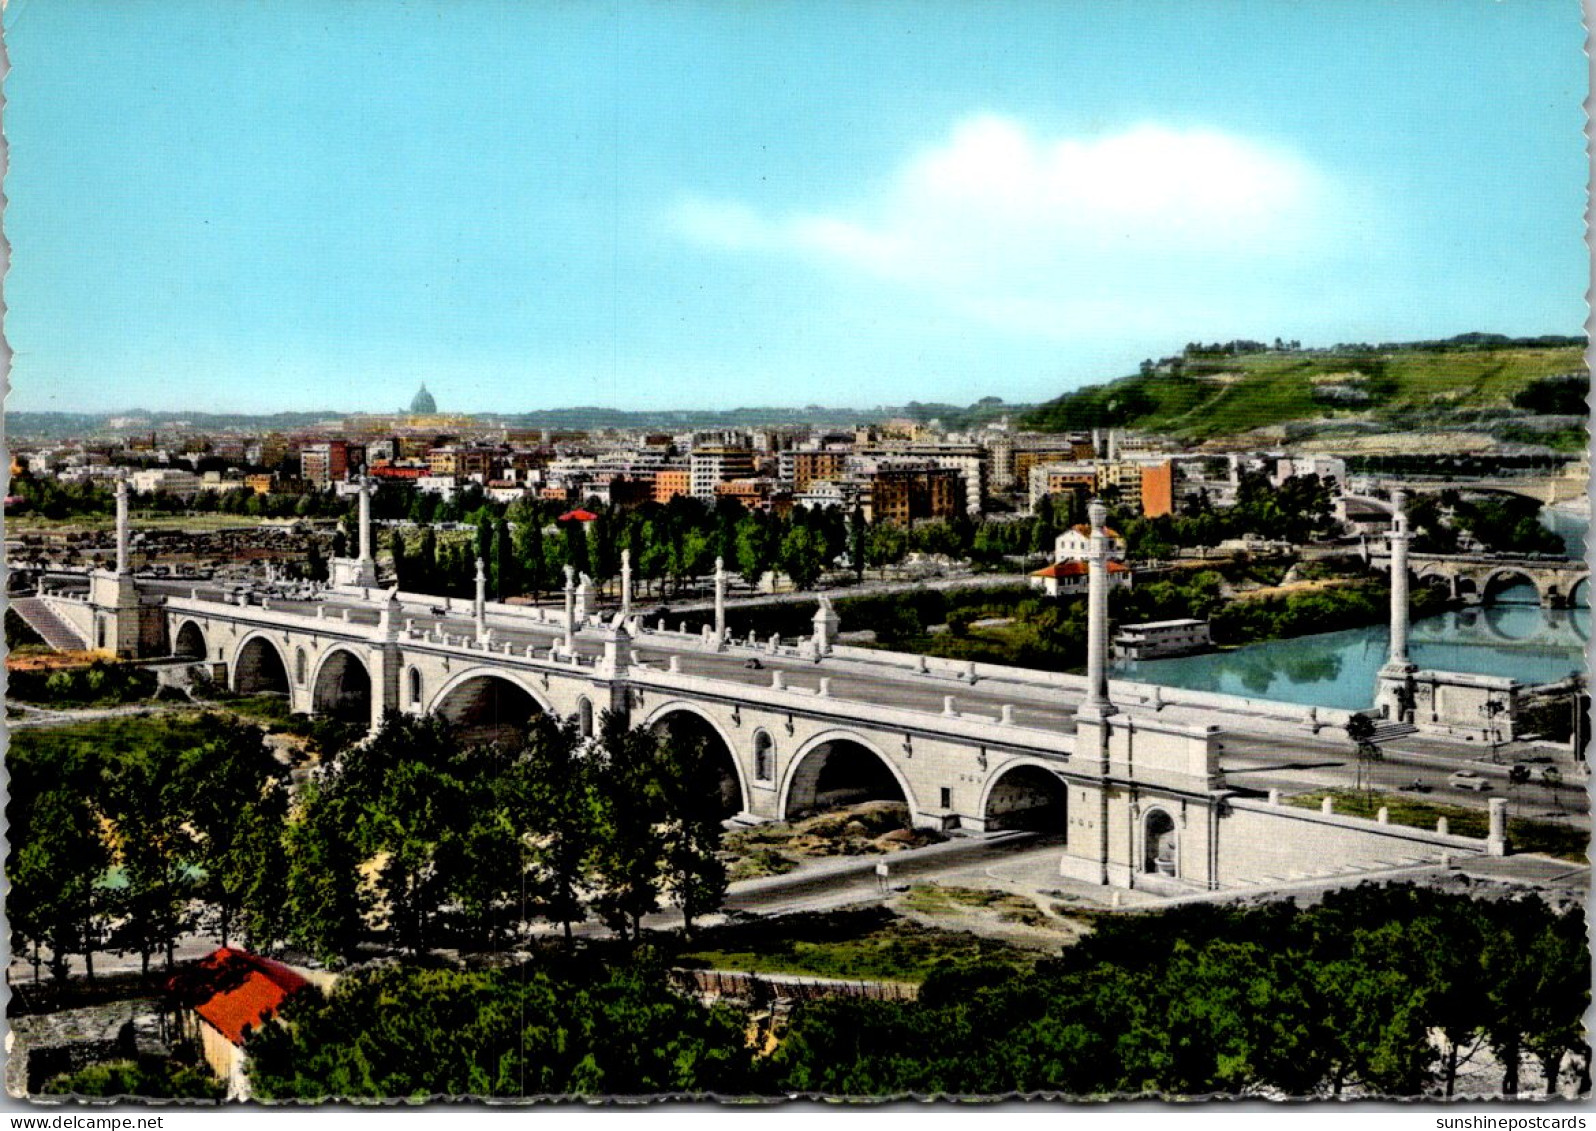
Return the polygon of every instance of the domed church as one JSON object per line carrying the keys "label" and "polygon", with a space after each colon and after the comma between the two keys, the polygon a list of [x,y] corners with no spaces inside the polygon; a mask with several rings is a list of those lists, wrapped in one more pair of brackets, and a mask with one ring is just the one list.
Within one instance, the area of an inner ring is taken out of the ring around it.
{"label": "domed church", "polygon": [[414,397],[410,406],[410,415],[434,415],[437,411],[436,403],[432,395],[423,383]]}

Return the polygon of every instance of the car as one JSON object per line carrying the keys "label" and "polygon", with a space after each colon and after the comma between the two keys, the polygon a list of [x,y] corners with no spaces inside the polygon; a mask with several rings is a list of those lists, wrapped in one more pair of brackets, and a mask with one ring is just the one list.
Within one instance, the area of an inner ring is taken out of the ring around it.
{"label": "car", "polygon": [[1423,793],[1428,793],[1433,791],[1433,787],[1420,780],[1415,779],[1406,785],[1402,786],[1401,790],[1406,792]]}
{"label": "car", "polygon": [[1548,765],[1544,766],[1530,766],[1529,771],[1529,780],[1554,788],[1562,786],[1562,774],[1556,766]]}
{"label": "car", "polygon": [[1456,789],[1483,792],[1491,789],[1491,784],[1485,777],[1468,770],[1460,770],[1450,774],[1447,780],[1449,786]]}
{"label": "car", "polygon": [[751,657],[745,662],[744,667],[748,669],[758,670],[763,668],[762,662],[756,657]]}

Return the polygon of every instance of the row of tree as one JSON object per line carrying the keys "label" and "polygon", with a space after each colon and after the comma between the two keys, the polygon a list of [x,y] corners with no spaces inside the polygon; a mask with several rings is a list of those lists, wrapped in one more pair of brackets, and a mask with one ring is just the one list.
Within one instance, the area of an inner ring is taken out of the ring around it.
{"label": "row of tree", "polygon": [[391,943],[417,954],[448,941],[480,951],[522,941],[536,918],[559,925],[569,943],[573,924],[595,915],[623,939],[636,940],[644,918],[668,895],[680,907],[686,924],[719,906],[727,878],[720,857],[720,770],[696,736],[668,735],[628,727],[606,714],[600,735],[584,739],[577,722],[537,714],[517,742],[469,746],[440,718],[390,715],[374,738],[351,747],[307,786],[288,834],[283,937],[330,963],[350,959],[374,922],[385,922]]}
{"label": "row of tree", "polygon": [[260,731],[222,716],[209,716],[199,721],[162,718],[109,721],[91,730],[27,730],[15,734],[7,758],[10,779],[7,913],[18,953],[30,957],[36,972],[46,959],[54,977],[66,977],[71,955],[81,954],[91,979],[95,952],[138,953],[144,973],[157,954],[171,966],[177,938],[203,924],[227,940],[241,932],[251,938],[271,938],[281,905],[281,844],[287,805],[285,771],[265,747]]}
{"label": "row of tree", "polygon": [[837,998],[798,1002],[772,1056],[749,1042],[750,1017],[723,1004],[710,1008],[671,990],[664,962],[649,952],[538,955],[520,969],[480,974],[394,965],[347,975],[328,998],[310,991],[250,1039],[251,1076],[258,1093],[269,1098],[714,1094],[843,1096],[1063,1094],[1074,1096],[1452,1096],[1462,1074],[1489,1052],[1503,1093],[1518,1094],[1529,1063],[1552,1093],[1570,1058],[1588,1074],[1583,1014],[1590,1000],[1590,965],[1582,910],[1556,910],[1534,895],[1476,898],[1416,886],[1363,887],[1329,893],[1311,909],[1287,902],[1244,908],[1200,904],[1148,914],[1100,916],[1089,935],[1030,971],[992,964],[934,970],[913,1002]]}
{"label": "row of tree", "polygon": [[847,1095],[1061,1093],[1076,1095],[1453,1095],[1460,1070],[1485,1048],[1502,1068],[1501,1091],[1517,1093],[1525,1060],[1535,1059],[1551,1092],[1568,1057],[1576,1054],[1589,1071],[1583,1017],[1590,1000],[1590,962],[1581,910],[1555,911],[1536,896],[1482,899],[1412,886],[1365,887],[1329,893],[1309,910],[1286,903],[1253,908],[1187,907],[1149,917],[1103,917],[1089,936],[1025,977],[1003,970],[928,981],[915,1004],[835,1000],[802,1007],[774,1060],[783,1089]]}
{"label": "row of tree", "polygon": [[522,938],[536,917],[570,927],[591,913],[628,940],[668,894],[688,923],[719,906],[727,878],[720,858],[721,772],[699,734],[632,730],[607,715],[598,738],[585,739],[574,722],[537,715],[515,743],[470,746],[440,718],[391,715],[373,738],[346,745],[303,790],[290,814],[285,767],[268,751],[260,731],[226,716],[112,721],[88,731],[22,731],[12,746],[8,915],[21,953],[65,978],[72,955],[83,955],[91,979],[96,951],[138,952],[145,974],[156,955],[171,965],[177,939],[199,928],[262,950],[290,942],[334,963],[352,958],[375,924],[385,924],[391,943],[417,954],[447,939],[484,949]]}

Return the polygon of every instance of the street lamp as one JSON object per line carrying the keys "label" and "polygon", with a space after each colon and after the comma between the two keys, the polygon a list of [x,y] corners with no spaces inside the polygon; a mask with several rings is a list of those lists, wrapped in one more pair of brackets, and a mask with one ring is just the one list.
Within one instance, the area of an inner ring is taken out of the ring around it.
{"label": "street lamp", "polygon": [[1499,732],[1497,728],[1496,719],[1506,708],[1505,704],[1494,698],[1490,698],[1480,708],[1487,721],[1487,736],[1491,749],[1490,759],[1493,764],[1499,762]]}

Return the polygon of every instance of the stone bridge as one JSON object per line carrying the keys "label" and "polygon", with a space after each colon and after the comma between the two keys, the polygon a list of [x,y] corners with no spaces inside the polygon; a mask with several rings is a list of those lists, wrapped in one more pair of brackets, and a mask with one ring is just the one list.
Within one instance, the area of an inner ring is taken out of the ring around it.
{"label": "stone bridge", "polygon": [[[1491,603],[1503,590],[1521,584],[1533,586],[1542,607],[1561,608],[1588,602],[1589,568],[1581,561],[1548,557],[1476,554],[1442,555],[1409,552],[1407,561],[1410,573],[1419,582],[1434,580],[1445,584],[1452,598],[1470,605]],[[1368,556],[1371,564],[1389,572],[1392,555],[1386,550],[1373,552]]]}
{"label": "stone bridge", "polygon": [[[1040,830],[1062,841],[1059,874],[1095,883],[1208,890],[1223,882],[1221,843],[1229,860],[1321,860],[1313,841],[1240,832],[1219,763],[1219,724],[1286,736],[1344,726],[1349,714],[1108,680],[1108,541],[1101,506],[1093,503],[1086,677],[843,647],[836,642],[837,616],[823,599],[810,636],[797,641],[732,639],[724,625],[725,572],[716,568],[716,624],[695,634],[631,615],[628,563],[623,556],[621,609],[606,620],[590,610],[588,586],[567,575],[563,611],[488,602],[480,564],[476,597],[470,603],[376,588],[364,504],[360,558],[335,560],[332,586],[295,594],[248,586],[225,589],[134,577],[126,553],[125,493],[119,491],[118,568],[40,592],[36,600],[95,647],[129,658],[166,659],[242,694],[281,694],[295,712],[340,718],[374,730],[388,712],[437,713],[471,740],[510,739],[538,712],[573,718],[591,735],[606,711],[624,723],[706,743],[721,765],[721,800],[728,818],[780,820],[868,799],[902,801],[917,826],[980,832],[1016,828]],[[1350,835],[1358,852],[1385,853],[1396,829]]]}

